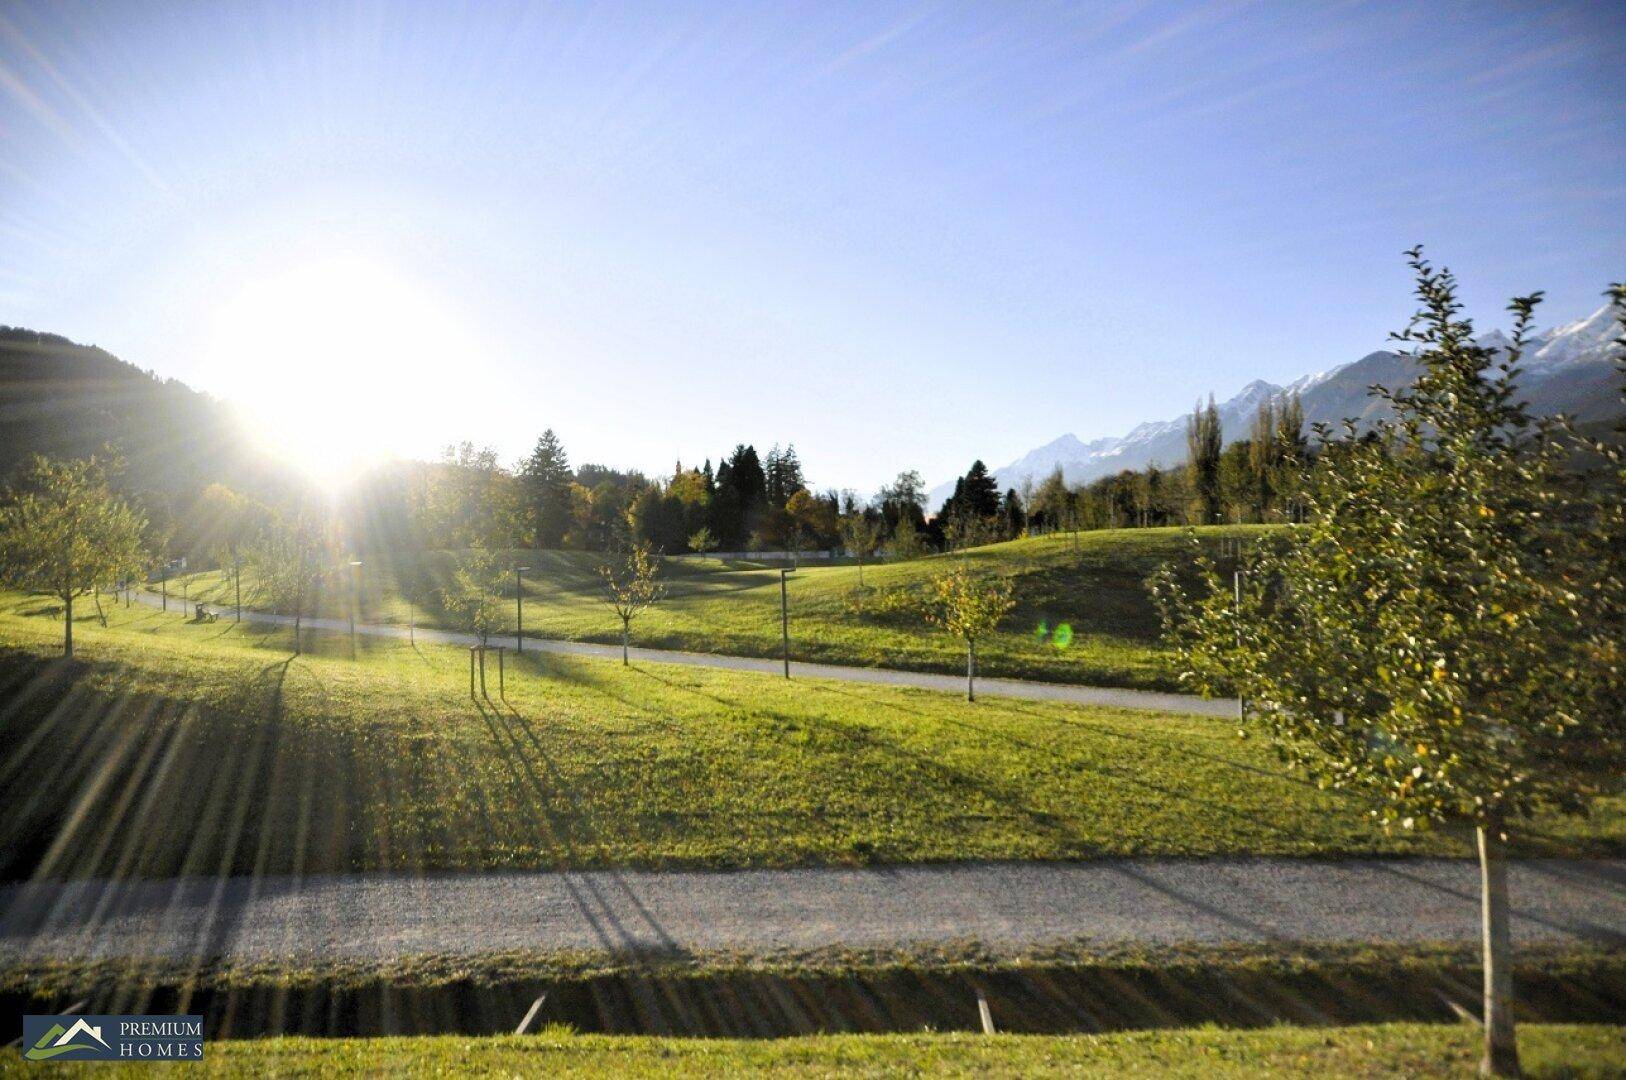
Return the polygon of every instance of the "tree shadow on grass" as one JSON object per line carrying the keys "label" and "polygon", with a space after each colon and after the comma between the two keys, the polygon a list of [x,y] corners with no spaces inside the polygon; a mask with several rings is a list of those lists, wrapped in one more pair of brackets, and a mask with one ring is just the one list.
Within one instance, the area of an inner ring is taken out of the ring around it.
{"label": "tree shadow on grass", "polygon": [[[1068,828],[1056,814],[1034,806],[1016,786],[1000,784],[968,771],[955,768],[933,757],[908,748],[896,741],[884,737],[877,728],[852,724],[822,716],[788,714],[754,705],[678,682],[646,669],[638,669],[638,673],[669,688],[699,697],[731,710],[769,719],[781,727],[816,726],[846,748],[834,752],[847,760],[855,760],[863,754],[881,761],[891,758],[909,761],[921,772],[934,778],[936,788],[946,793],[958,791],[973,792],[1024,817],[1034,828],[1050,836],[1053,842],[1065,848],[1082,849],[1094,847],[1079,831]],[[884,775],[896,775],[896,769],[882,769]]]}
{"label": "tree shadow on grass", "polygon": [[[474,701],[515,776],[529,785],[537,811],[549,821],[552,839],[573,864],[596,862],[608,849],[607,838],[594,831],[592,813],[582,807],[541,738],[515,707],[482,693]],[[614,866],[596,870],[559,872],[558,877],[601,947],[615,954],[630,956],[637,965],[658,959],[677,958],[688,955],[628,881],[625,872]],[[627,921],[623,908],[606,891],[606,881],[612,890],[619,892],[647,933]],[[582,850],[572,838],[577,829],[585,830],[589,850]],[[537,774],[532,761],[541,761],[547,780]],[[643,1006],[659,1011],[659,1004],[650,999]]]}
{"label": "tree shadow on grass", "polygon": [[[1075,768],[1152,793],[1167,801],[1184,802],[1241,820],[1290,840],[1316,842],[1316,837],[1244,808],[1206,798],[1150,781],[1141,776],[1091,763],[1073,761]],[[1023,749],[1034,755],[1053,753],[1054,749],[976,724],[898,704],[888,704],[888,708],[899,710],[924,720],[965,731],[986,740],[1003,742]],[[855,692],[828,685],[811,686],[814,691],[859,700],[875,708],[873,700]],[[1159,750],[1176,749],[1159,744]],[[1264,775],[1278,778],[1266,771],[1260,770]],[[1133,742],[1128,736],[1119,736]]]}

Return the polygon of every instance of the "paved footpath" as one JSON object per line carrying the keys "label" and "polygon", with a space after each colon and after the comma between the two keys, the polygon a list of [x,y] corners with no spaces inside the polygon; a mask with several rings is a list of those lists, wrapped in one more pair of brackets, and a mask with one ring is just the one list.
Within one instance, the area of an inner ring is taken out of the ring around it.
{"label": "paved footpath", "polygon": [[[1477,866],[1471,861],[1438,859],[1321,861],[1268,858],[1106,860],[1070,863],[987,863],[856,869],[458,874],[437,876],[369,875],[14,884],[0,887],[0,959],[102,956],[376,959],[423,954],[470,954],[509,950],[726,951],[757,955],[831,947],[892,947],[974,940],[998,950],[1083,940],[1099,945],[1370,941],[1477,941],[1479,925]],[[1515,939],[1626,943],[1626,860],[1520,860],[1510,867]]]}
{"label": "paved footpath", "polygon": [[[1238,709],[1236,699],[1207,699],[1176,693],[978,677],[976,685],[978,695],[1155,710],[1166,713],[1235,717]],[[963,694],[964,677],[888,669],[799,662],[791,662],[791,676],[912,687]],[[783,675],[782,660],[636,647],[630,650],[631,658],[642,661]],[[616,645],[525,637],[525,649],[549,653],[621,659],[621,648]],[[422,627],[415,630],[416,639],[431,643],[469,645],[478,643],[472,634]],[[356,633],[405,640],[410,630],[397,625],[357,623]],[[345,633],[350,627],[346,620],[306,617],[302,627]],[[294,620],[288,616],[244,609],[244,621],[291,626]],[[157,608],[161,602],[157,595],[136,592],[139,601]],[[230,618],[231,609],[211,604],[211,608]],[[172,597],[172,605],[178,613],[180,601]]]}

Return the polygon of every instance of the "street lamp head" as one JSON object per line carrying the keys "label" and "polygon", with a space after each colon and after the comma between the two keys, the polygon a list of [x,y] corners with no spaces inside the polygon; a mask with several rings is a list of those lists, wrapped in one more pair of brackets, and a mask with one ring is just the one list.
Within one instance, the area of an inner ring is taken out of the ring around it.
{"label": "street lamp head", "polygon": [[348,564],[353,567],[358,567],[362,565],[362,560],[350,560]]}

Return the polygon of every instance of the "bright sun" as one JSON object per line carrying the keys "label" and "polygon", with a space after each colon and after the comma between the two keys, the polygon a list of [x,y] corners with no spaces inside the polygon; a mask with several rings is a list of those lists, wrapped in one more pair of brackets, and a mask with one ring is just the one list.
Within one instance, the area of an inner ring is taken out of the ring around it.
{"label": "bright sun", "polygon": [[459,426],[476,400],[469,361],[476,348],[432,294],[377,263],[355,256],[334,256],[299,264],[253,281],[219,310],[211,352],[212,384],[248,414],[267,448],[331,487],[340,485],[370,465],[395,454],[425,452],[425,439]]}

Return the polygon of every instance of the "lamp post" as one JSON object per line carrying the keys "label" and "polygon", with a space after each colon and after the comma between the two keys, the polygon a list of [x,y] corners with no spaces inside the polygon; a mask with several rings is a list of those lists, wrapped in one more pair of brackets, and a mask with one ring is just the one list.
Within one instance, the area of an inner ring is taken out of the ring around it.
{"label": "lamp post", "polygon": [[350,655],[353,661],[356,657],[356,610],[360,602],[360,573],[361,561],[353,559],[348,564],[352,569],[352,602],[349,606],[349,621]]}
{"label": "lamp post", "polygon": [[515,566],[516,590],[516,654],[523,652],[523,611],[522,604],[523,596],[522,575],[532,568],[528,566]]}
{"label": "lamp post", "polygon": [[781,605],[782,627],[782,653],[784,672],[784,677],[788,680],[790,676],[790,669],[788,623],[787,579],[791,569],[782,567],[780,571],[781,575]]}

